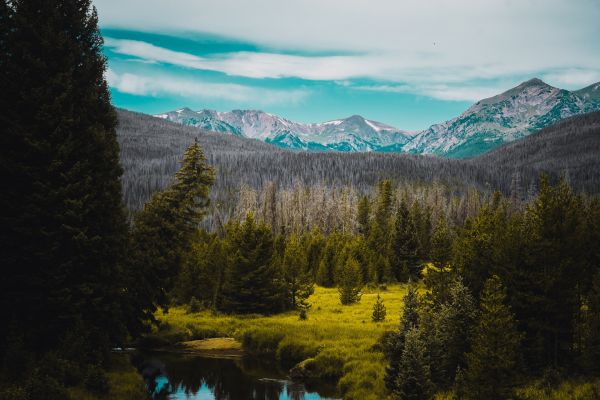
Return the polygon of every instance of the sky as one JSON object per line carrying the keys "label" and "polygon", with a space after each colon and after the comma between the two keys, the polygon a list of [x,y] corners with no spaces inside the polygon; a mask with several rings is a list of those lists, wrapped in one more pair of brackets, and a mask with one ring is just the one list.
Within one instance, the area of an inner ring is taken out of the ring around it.
{"label": "sky", "polygon": [[152,114],[188,107],[195,110],[259,109],[300,122],[323,122],[356,114],[406,130],[420,130],[458,115],[478,100],[498,94],[536,76],[551,85],[570,90],[579,89],[600,81],[600,0],[214,0],[95,0],[108,63],[106,75],[115,106]]}

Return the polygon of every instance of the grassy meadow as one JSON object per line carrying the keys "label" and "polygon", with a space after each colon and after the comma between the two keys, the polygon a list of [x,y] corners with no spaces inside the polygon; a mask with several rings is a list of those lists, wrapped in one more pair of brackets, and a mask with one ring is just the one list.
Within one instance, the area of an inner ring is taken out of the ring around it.
{"label": "grassy meadow", "polygon": [[[377,348],[377,342],[385,331],[397,329],[406,285],[392,285],[383,290],[366,290],[358,304],[344,306],[340,305],[338,289],[318,287],[308,301],[312,304],[307,320],[300,320],[297,311],[271,316],[231,316],[214,314],[209,311],[190,313],[183,307],[171,308],[167,314],[159,313],[157,317],[161,323],[159,334],[170,341],[174,341],[226,336],[234,337],[242,342],[245,352],[251,355],[275,357],[284,368],[290,368],[301,361],[305,374],[309,377],[339,381],[338,387],[345,399],[381,399],[386,396],[383,380],[385,368],[384,356]],[[381,296],[387,309],[386,321],[380,323],[372,323],[371,316],[378,292]]]}
{"label": "grassy meadow", "polygon": [[[366,289],[359,303],[346,306],[340,305],[338,289],[334,288],[315,287],[315,293],[308,299],[312,305],[306,320],[300,320],[297,311],[270,316],[253,315],[239,316],[216,314],[210,311],[191,313],[184,307],[172,307],[168,313],[159,312],[156,317],[160,322],[158,329],[150,338],[172,343],[189,340],[220,337],[233,337],[241,341],[245,352],[250,355],[275,358],[283,368],[290,369],[300,362],[304,372],[308,378],[322,379],[337,382],[341,397],[350,400],[386,399],[384,380],[386,361],[378,345],[379,340],[384,332],[397,329],[407,285],[388,285],[384,290]],[[592,400],[600,398],[600,380],[593,382],[567,381],[551,388],[535,381],[517,390],[520,400]],[[370,319],[378,292],[383,299],[387,312],[386,321],[374,324]],[[455,399],[451,393],[438,393],[436,400],[450,400]]]}

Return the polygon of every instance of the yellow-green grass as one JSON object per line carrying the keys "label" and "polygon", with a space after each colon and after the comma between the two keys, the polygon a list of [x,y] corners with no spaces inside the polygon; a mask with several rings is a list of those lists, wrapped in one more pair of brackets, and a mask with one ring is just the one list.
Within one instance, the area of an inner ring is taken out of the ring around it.
{"label": "yellow-green grass", "polygon": [[563,382],[555,388],[551,389],[545,388],[541,385],[535,382],[527,386],[517,390],[518,398],[524,400],[595,400],[600,399],[600,379],[592,380],[581,380],[571,379]]}
{"label": "yellow-green grass", "polygon": [[[229,316],[208,312],[188,313],[184,307],[173,308],[166,314],[158,313],[157,317],[162,323],[161,336],[186,340],[213,337],[234,337],[243,343],[244,350],[250,354],[275,356],[283,366],[288,368],[299,362],[306,360],[303,365],[308,376],[338,381],[339,390],[345,399],[385,399],[385,389],[383,379],[386,364],[382,352],[376,349],[376,344],[384,332],[397,328],[406,289],[406,285],[391,285],[384,291],[366,290],[358,304],[341,306],[337,289],[318,287],[308,301],[312,304],[307,320],[300,320],[296,311],[272,316]],[[371,316],[377,293],[381,295],[387,310],[386,321],[379,323],[372,323]]]}

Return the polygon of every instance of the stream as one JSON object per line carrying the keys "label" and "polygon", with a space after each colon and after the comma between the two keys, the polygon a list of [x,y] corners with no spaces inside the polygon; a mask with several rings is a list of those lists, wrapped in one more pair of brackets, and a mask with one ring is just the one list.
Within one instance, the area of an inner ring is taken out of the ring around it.
{"label": "stream", "polygon": [[163,352],[137,353],[132,360],[146,381],[150,400],[300,400],[329,400],[337,398],[335,386],[322,383],[308,384],[291,381],[284,373],[271,364],[245,358],[219,358]]}

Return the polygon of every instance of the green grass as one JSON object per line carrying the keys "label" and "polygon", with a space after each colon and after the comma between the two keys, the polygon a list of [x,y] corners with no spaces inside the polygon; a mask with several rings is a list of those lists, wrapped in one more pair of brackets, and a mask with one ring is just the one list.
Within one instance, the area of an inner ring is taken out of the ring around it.
{"label": "green grass", "polygon": [[527,386],[517,390],[518,398],[524,400],[595,400],[600,399],[600,379],[589,381],[571,379],[563,382],[557,387],[552,389],[546,388],[535,382]]}
{"label": "green grass", "polygon": [[386,363],[382,353],[373,348],[384,331],[397,329],[403,300],[406,290],[406,285],[390,285],[387,290],[379,292],[387,309],[386,321],[379,323],[371,322],[372,309],[377,297],[377,291],[366,291],[358,304],[347,306],[340,305],[337,289],[317,287],[309,300],[312,305],[307,320],[300,320],[296,311],[272,316],[231,316],[215,314],[207,311],[188,314],[184,308],[173,308],[167,314],[159,313],[156,317],[163,323],[158,335],[171,341],[199,339],[222,336],[233,337],[241,341],[246,352],[255,355],[276,357],[283,367],[289,368],[302,361],[306,372],[312,377],[335,381],[345,399],[381,399],[386,397],[383,379]]}
{"label": "green grass", "polygon": [[127,355],[115,355],[110,369],[107,374],[108,382],[110,390],[108,394],[102,396],[93,394],[81,387],[75,387],[68,390],[71,399],[84,400],[143,400],[147,399],[147,394],[143,378],[131,364]]}

